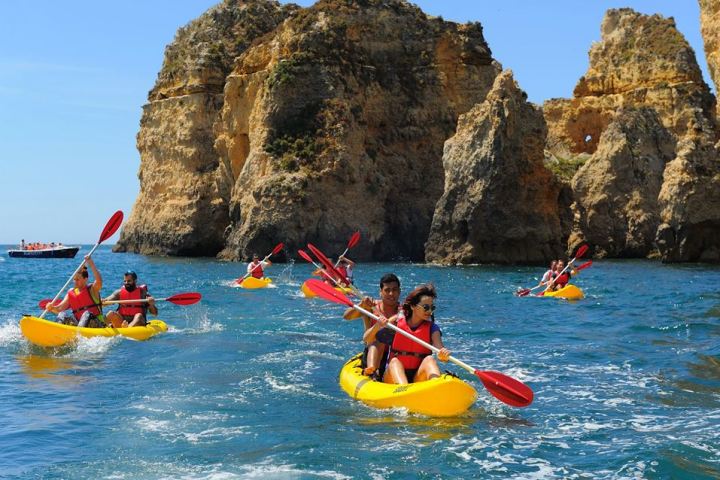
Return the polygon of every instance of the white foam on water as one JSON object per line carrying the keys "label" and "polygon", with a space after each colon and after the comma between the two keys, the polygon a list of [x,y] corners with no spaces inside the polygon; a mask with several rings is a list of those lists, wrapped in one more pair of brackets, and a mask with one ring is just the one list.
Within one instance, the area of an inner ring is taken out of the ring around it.
{"label": "white foam on water", "polygon": [[240,478],[247,479],[257,479],[269,480],[295,478],[302,478],[317,477],[338,480],[349,480],[353,478],[335,471],[325,470],[318,471],[316,470],[302,470],[291,464],[272,464],[267,461],[252,465],[246,465],[242,467],[245,471]]}
{"label": "white foam on water", "polygon": [[[213,332],[222,332],[226,327],[221,323],[216,323],[211,320],[206,312],[199,317],[199,322],[194,322],[196,325],[183,328],[178,328],[172,325],[168,325],[168,333],[193,335],[196,334],[201,334]],[[193,323],[194,319],[188,319],[188,323]]]}
{"label": "white foam on water", "polygon": [[265,375],[265,380],[272,389],[279,391],[297,393],[308,396],[327,399],[332,399],[331,396],[314,391],[314,386],[309,384],[295,383],[283,383],[267,371]]}
{"label": "white foam on water", "polygon": [[24,342],[24,339],[21,332],[19,325],[17,321],[8,319],[4,324],[0,325],[0,347],[5,347]]}
{"label": "white foam on water", "polygon": [[92,337],[88,338],[80,336],[79,335],[74,349],[61,357],[79,360],[94,359],[105,354],[116,344],[125,339],[119,335],[112,337]]}
{"label": "white foam on water", "polygon": [[168,420],[163,420],[151,419],[147,417],[141,417],[134,423],[142,430],[149,432],[163,433],[168,432],[171,426],[172,426],[172,422]]}
{"label": "white foam on water", "polygon": [[244,434],[247,434],[247,427],[239,426],[234,427],[217,427],[204,430],[198,433],[181,432],[180,435],[186,440],[193,444],[202,443],[206,444],[211,443],[216,443],[221,441],[230,440]]}

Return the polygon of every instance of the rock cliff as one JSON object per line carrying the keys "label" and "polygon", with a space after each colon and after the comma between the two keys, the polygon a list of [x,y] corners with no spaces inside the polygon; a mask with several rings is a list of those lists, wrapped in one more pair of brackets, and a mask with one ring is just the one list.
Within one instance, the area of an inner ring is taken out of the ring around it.
{"label": "rock cliff", "polygon": [[[628,9],[608,10],[601,27],[601,41],[591,46],[589,71],[578,81],[572,100],[556,99],[544,103],[544,111],[549,130],[547,148],[553,154],[565,158],[585,155],[584,164],[572,179],[574,223],[569,240],[570,248],[582,241],[590,241],[600,255],[635,257],[653,255],[658,251],[665,261],[710,259],[718,243],[710,233],[720,216],[711,187],[714,183],[718,162],[712,159],[716,137],[715,99],[704,82],[693,51],[676,28],[673,20],[657,15],[643,15]],[[688,203],[700,205],[710,202],[701,215],[682,206]]]}
{"label": "rock cliff", "polygon": [[699,0],[701,16],[701,30],[704,43],[704,49],[710,73],[717,93],[720,83],[720,0]]}
{"label": "rock cliff", "polygon": [[562,252],[559,206],[560,184],[544,166],[544,147],[547,130],[541,109],[529,103],[525,94],[515,82],[511,72],[506,70],[496,78],[493,88],[485,100],[460,117],[456,134],[445,143],[443,162],[445,173],[445,188],[435,210],[429,238],[426,247],[427,261],[443,263],[539,263],[558,257]]}

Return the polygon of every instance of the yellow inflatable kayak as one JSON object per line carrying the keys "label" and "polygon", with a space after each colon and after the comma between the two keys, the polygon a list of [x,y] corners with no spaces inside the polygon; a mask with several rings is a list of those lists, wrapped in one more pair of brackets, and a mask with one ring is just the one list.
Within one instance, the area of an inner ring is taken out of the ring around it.
{"label": "yellow inflatable kayak", "polygon": [[568,284],[561,289],[553,292],[544,292],[543,297],[552,297],[563,298],[569,300],[579,300],[584,298],[584,295],[581,289],[573,285]]}
{"label": "yellow inflatable kayak", "polygon": [[[268,287],[271,282],[272,284],[272,279],[265,277],[260,279],[253,277],[247,277],[238,285],[242,288],[249,289],[255,289],[264,288]],[[236,286],[239,283],[235,282]]]}
{"label": "yellow inflatable kayak", "polygon": [[[306,298],[313,298],[317,296],[307,285],[305,281],[300,288],[302,292]],[[350,288],[344,287],[334,287],[335,290],[346,295],[352,295],[354,291]]]}
{"label": "yellow inflatable kayak", "polygon": [[459,415],[467,411],[474,402],[477,396],[477,392],[473,387],[456,377],[448,374],[427,381],[405,385],[399,385],[389,384],[373,380],[361,373],[361,353],[347,361],[340,373],[339,381],[342,388],[350,397],[377,408],[393,408],[400,407],[405,408],[410,412],[436,417],[449,417]]}
{"label": "yellow inflatable kayak", "polygon": [[31,316],[24,316],[20,321],[20,328],[23,335],[32,343],[44,347],[57,347],[75,342],[79,335],[87,338],[96,337],[112,337],[120,335],[136,340],[146,340],[159,333],[167,331],[167,326],[162,320],[150,320],[147,326],[126,328],[84,328],[62,324]]}

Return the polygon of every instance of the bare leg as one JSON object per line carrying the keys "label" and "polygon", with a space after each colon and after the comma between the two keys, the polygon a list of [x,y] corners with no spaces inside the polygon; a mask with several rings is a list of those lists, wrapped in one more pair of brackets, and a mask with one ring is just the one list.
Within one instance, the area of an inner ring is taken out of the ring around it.
{"label": "bare leg", "polygon": [[106,322],[107,323],[115,328],[121,328],[123,320],[121,316],[115,311],[111,311],[105,316]]}
{"label": "bare leg", "polygon": [[145,318],[143,314],[141,313],[137,313],[134,317],[130,324],[129,323],[128,327],[142,326],[145,326],[146,324]]}
{"label": "bare leg", "polygon": [[363,372],[364,375],[372,375],[376,371],[379,366],[379,356],[378,351],[377,342],[373,342],[368,348],[367,357],[367,365]]}
{"label": "bare leg", "polygon": [[427,380],[441,376],[441,372],[435,359],[432,355],[424,358],[419,368],[415,378],[414,382],[419,382]]}
{"label": "bare leg", "polygon": [[404,367],[401,362],[401,361],[396,358],[390,359],[390,361],[386,370],[383,380],[386,383],[405,385],[408,384],[407,376],[406,376]]}

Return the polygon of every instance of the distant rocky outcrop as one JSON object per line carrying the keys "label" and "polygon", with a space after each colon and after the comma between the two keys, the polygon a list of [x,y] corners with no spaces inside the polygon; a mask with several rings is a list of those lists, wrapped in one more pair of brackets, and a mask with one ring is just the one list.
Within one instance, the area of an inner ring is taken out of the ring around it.
{"label": "distant rocky outcrop", "polygon": [[643,15],[628,9],[608,10],[602,24],[602,40],[591,47],[589,70],[577,83],[572,100],[556,99],[544,103],[544,111],[549,131],[547,145],[549,152],[559,157],[585,156],[585,164],[572,179],[574,223],[569,242],[570,248],[582,241],[590,242],[599,254],[620,257],[642,257],[659,253],[665,261],[709,259],[717,244],[717,235],[709,235],[711,228],[720,217],[720,208],[696,218],[692,210],[684,209],[680,204],[714,202],[712,191],[691,187],[710,186],[717,169],[710,157],[716,137],[715,99],[703,79],[692,49],[677,29],[673,20],[657,15]]}
{"label": "distant rocky outcrop", "polygon": [[560,184],[544,166],[544,147],[547,130],[541,109],[529,103],[526,95],[515,82],[511,72],[506,70],[496,78],[493,88],[485,100],[460,117],[456,134],[445,143],[443,162],[445,173],[445,190],[436,207],[429,238],[426,247],[426,259],[431,262],[446,263],[538,263],[559,256],[564,250],[561,238],[559,207]]}
{"label": "distant rocky outcrop", "polygon": [[711,76],[717,92],[720,85],[720,0],[699,0],[701,15],[701,30],[704,43],[704,48],[709,70]]}

